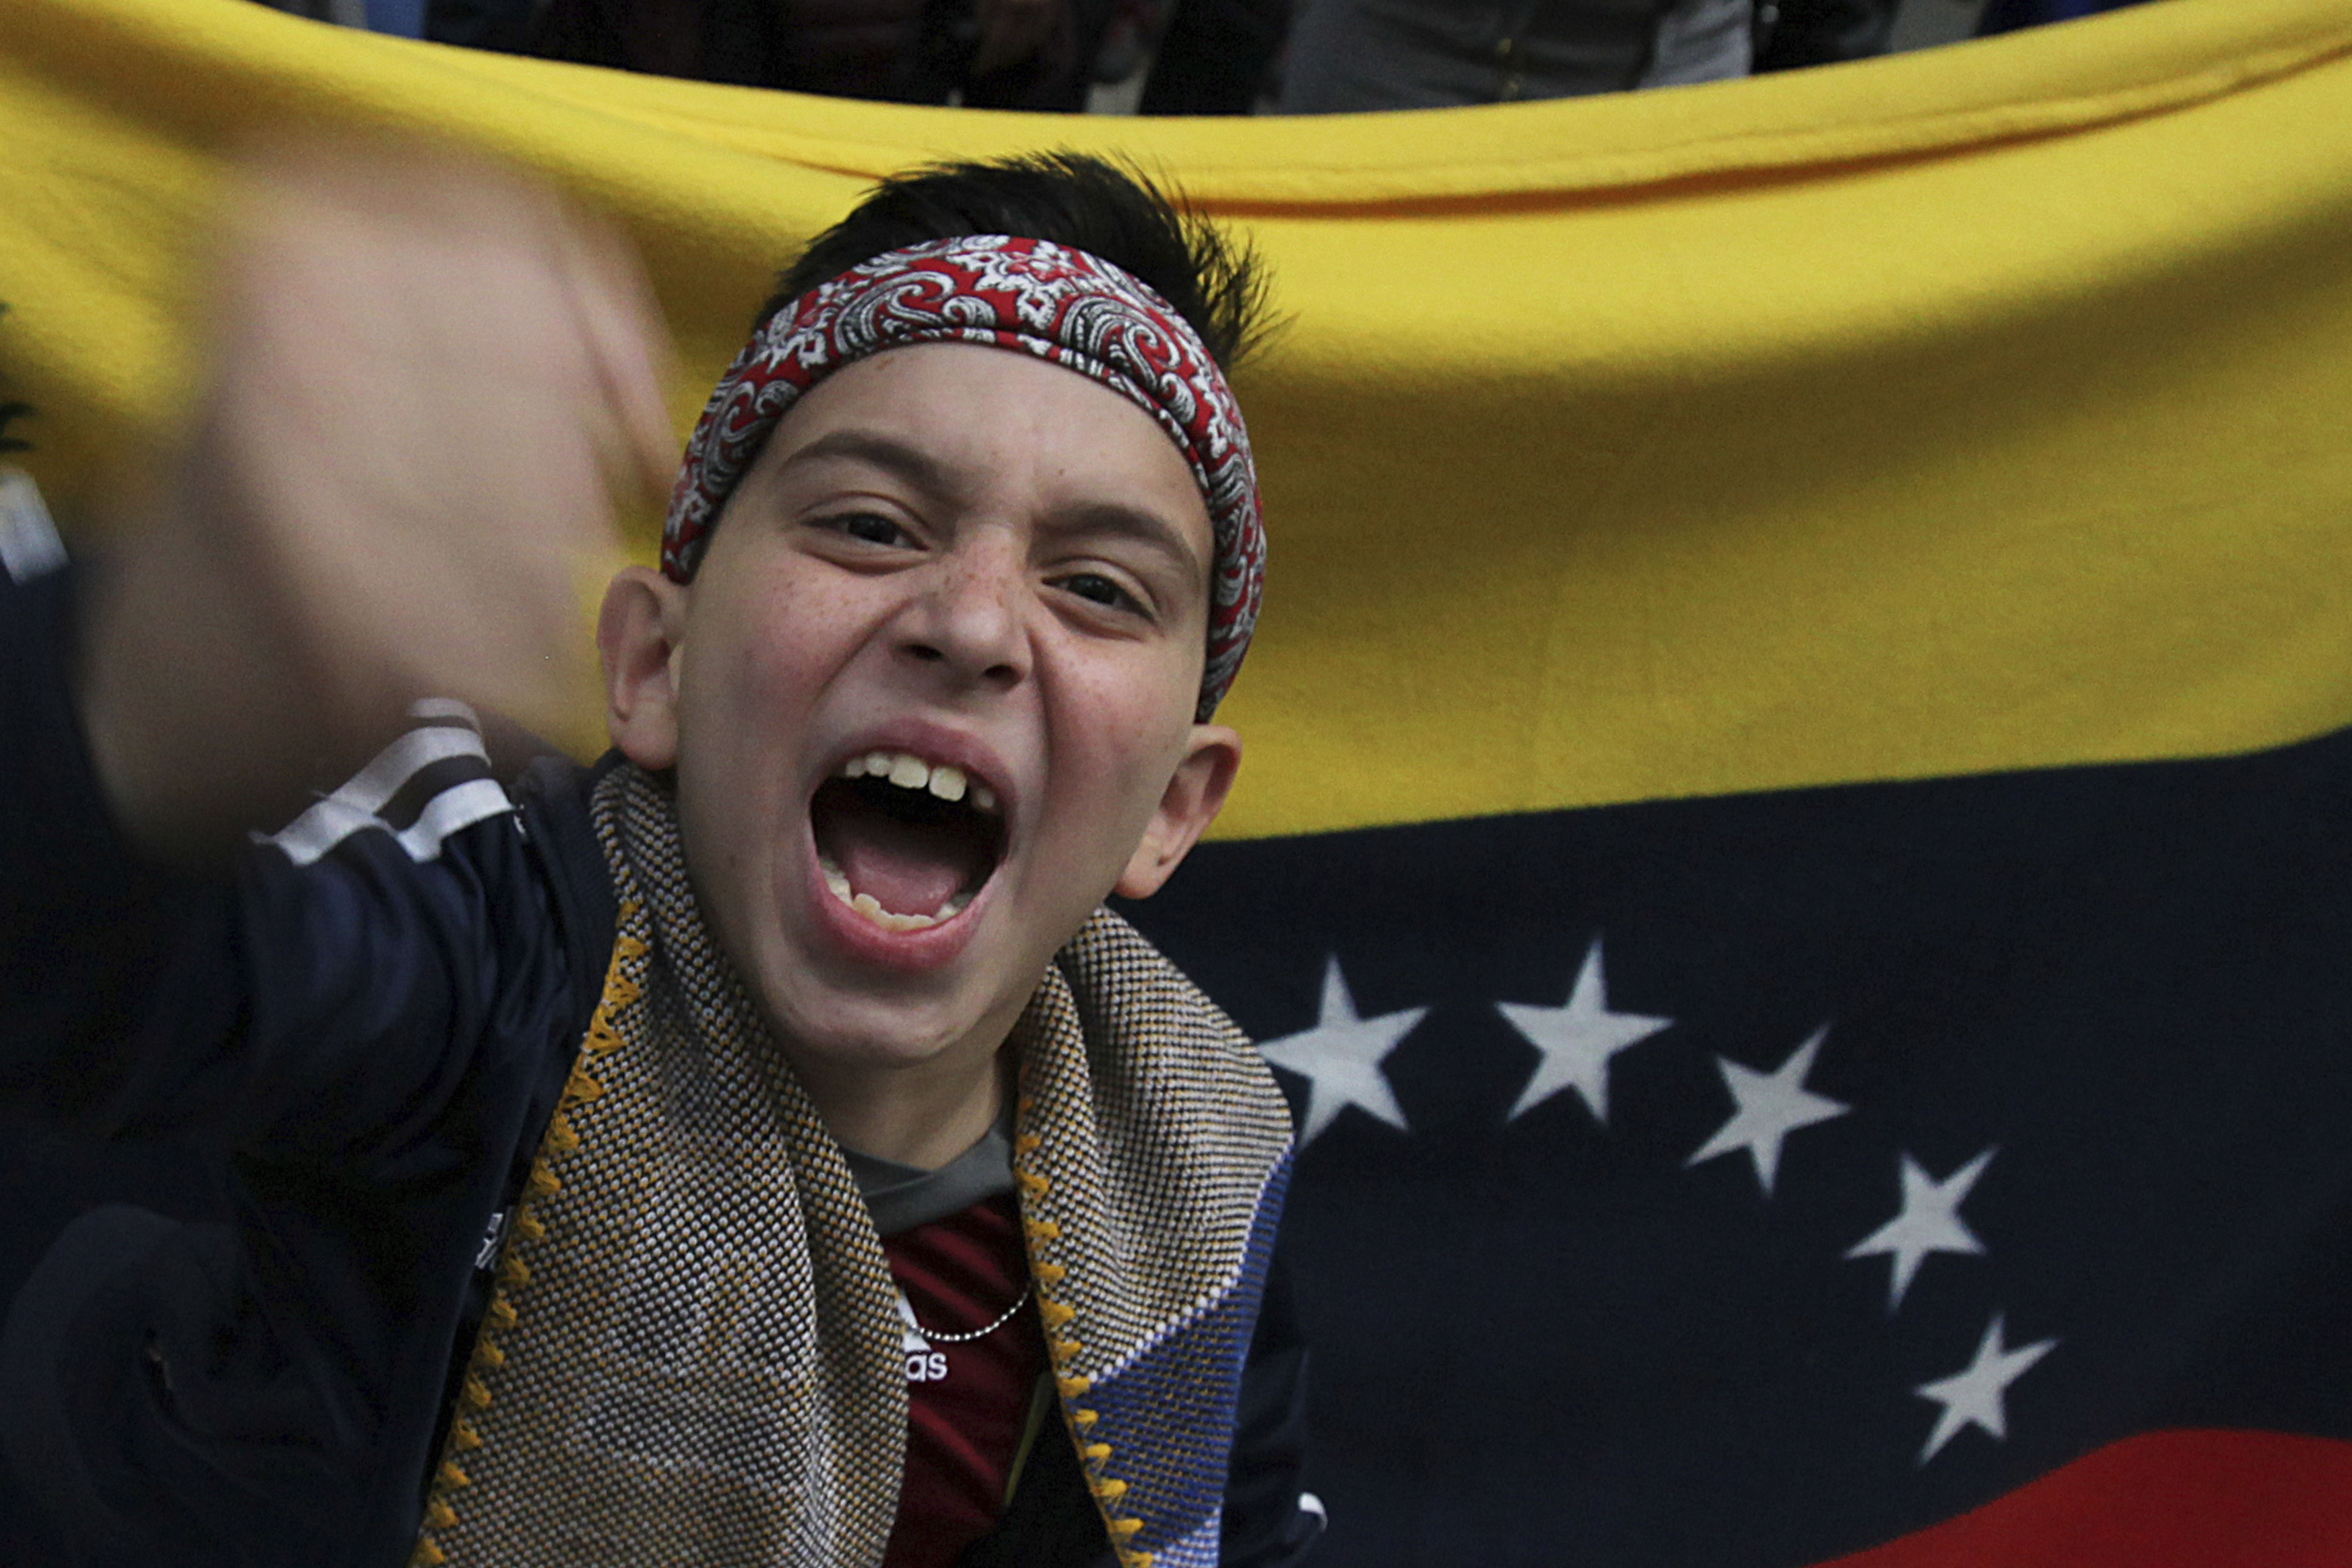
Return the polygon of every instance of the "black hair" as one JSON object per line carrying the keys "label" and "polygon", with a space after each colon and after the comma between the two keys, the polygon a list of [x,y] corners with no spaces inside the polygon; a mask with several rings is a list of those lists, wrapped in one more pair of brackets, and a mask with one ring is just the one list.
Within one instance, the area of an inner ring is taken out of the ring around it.
{"label": "black hair", "polygon": [[1217,363],[1228,372],[1264,342],[1268,328],[1264,270],[1248,242],[1228,235],[1137,169],[1081,153],[1058,151],[990,162],[943,163],[892,177],[877,185],[845,219],[816,237],[780,279],[777,292],[761,311],[761,324],[824,281],[888,251],[931,240],[990,234],[1042,239],[1090,253],[1120,268],[1157,291],[1200,336]]}

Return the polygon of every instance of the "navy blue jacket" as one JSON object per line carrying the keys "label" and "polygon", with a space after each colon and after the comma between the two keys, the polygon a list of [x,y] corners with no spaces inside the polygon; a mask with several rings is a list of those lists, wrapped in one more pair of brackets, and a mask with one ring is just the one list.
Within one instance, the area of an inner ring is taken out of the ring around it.
{"label": "navy blue jacket", "polygon": [[[533,763],[510,793],[495,784],[477,738],[454,721],[404,736],[404,754],[365,773],[215,881],[182,879],[135,856],[110,821],[69,699],[73,590],[64,572],[0,591],[0,1115],[16,1147],[13,1250],[37,1258],[0,1330],[0,1452],[8,1475],[0,1533],[45,1563],[392,1565],[407,1561],[454,1375],[481,1310],[497,1224],[536,1149],[597,995],[614,931],[614,900],[586,814],[593,773],[553,759]],[[1278,1281],[1270,1293],[1245,1384],[1225,1527],[1227,1562],[1273,1564],[1295,1560],[1315,1522],[1297,1507],[1304,1354]],[[967,1564],[1107,1562],[1107,1539],[1066,1444],[1043,1445],[996,1533],[973,1546]],[[158,1150],[188,1202],[100,1205],[51,1232],[64,1166],[37,1153],[68,1144],[79,1152]]]}

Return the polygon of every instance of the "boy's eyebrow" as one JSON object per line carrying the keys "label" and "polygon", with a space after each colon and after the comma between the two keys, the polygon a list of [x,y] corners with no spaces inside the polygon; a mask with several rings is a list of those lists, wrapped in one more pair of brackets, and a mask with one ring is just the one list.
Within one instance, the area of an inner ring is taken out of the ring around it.
{"label": "boy's eyebrow", "polygon": [[884,470],[921,489],[944,499],[961,499],[971,486],[951,467],[919,447],[878,432],[854,428],[832,430],[793,453],[780,466],[780,473],[805,463],[832,459],[859,460]]}
{"label": "boy's eyebrow", "polygon": [[[919,489],[947,500],[960,500],[970,492],[971,483],[954,468],[919,447],[879,432],[852,427],[830,431],[793,452],[780,466],[780,473],[804,463],[838,459],[862,461],[890,473]],[[1115,501],[1085,501],[1059,510],[1049,525],[1055,532],[1107,534],[1133,541],[1166,556],[1188,576],[1205,575],[1206,563],[1183,530],[1156,511]]]}
{"label": "boy's eyebrow", "polygon": [[1053,532],[1081,535],[1108,535],[1129,540],[1165,556],[1189,578],[1206,579],[1206,563],[1183,531],[1157,511],[1113,501],[1087,501],[1059,510],[1048,525]]}

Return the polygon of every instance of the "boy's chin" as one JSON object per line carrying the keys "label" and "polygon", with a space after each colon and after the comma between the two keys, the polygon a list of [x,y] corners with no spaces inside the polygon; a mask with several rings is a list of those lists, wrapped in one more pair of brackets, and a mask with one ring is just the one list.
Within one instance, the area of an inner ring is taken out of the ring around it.
{"label": "boy's chin", "polygon": [[[759,985],[765,1017],[790,1058],[823,1064],[833,1070],[889,1071],[919,1068],[951,1054],[992,1055],[1033,994],[1051,954],[1026,965],[1011,960],[986,924],[977,920],[910,933],[880,930],[826,895],[816,927],[772,952]],[[995,1038],[976,1041],[973,1037],[992,1031]]]}
{"label": "boy's chin", "polygon": [[992,1055],[1009,1027],[994,1027],[995,1040],[974,1037],[992,1031],[993,1010],[974,998],[947,997],[918,1003],[856,994],[813,995],[803,993],[769,1008],[769,1022],[787,1059],[804,1074],[814,1072],[835,1079],[915,1072],[953,1058]]}

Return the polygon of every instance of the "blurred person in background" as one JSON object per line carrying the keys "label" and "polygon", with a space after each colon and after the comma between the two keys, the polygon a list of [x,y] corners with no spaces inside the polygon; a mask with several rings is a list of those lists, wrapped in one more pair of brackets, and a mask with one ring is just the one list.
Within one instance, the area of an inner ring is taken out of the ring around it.
{"label": "blurred person in background", "polygon": [[[1292,19],[1292,0],[1175,0],[1149,20],[1159,35],[1137,105],[1144,115],[1244,115],[1267,106]],[[1130,58],[1115,77],[1098,62],[1097,79],[1119,79],[1147,62]],[[1128,0],[1122,10],[1140,5],[1142,0]]]}
{"label": "blurred person in background", "polygon": [[661,75],[886,101],[1073,111],[1086,108],[1087,71],[1110,16],[1110,0],[433,0],[426,36],[444,41]]}
{"label": "blurred person in background", "polygon": [[[1290,114],[1457,105],[1610,91],[1856,59],[1885,51],[1898,0],[1519,0],[1471,7],[1428,0],[261,0],[289,14],[397,35],[656,74],[878,100],[1067,111],[1085,110],[1090,84],[1114,85],[1149,69],[1136,107],[1146,115],[1239,115],[1273,108]],[[2088,13],[2129,0],[1991,0],[1981,30],[1990,32]],[[1297,58],[1284,69],[1296,10],[1304,14]]]}
{"label": "blurred person in background", "polygon": [[1298,7],[1278,105],[1284,113],[1318,113],[1470,105],[1580,95],[1738,78],[1756,69],[1827,63],[1885,51],[1896,0],[1305,0]]}
{"label": "blurred person in background", "polygon": [[1888,52],[1900,0],[1763,0],[1757,5],[1756,45],[1752,69],[1758,73],[1863,59]]}
{"label": "blurred person in background", "polygon": [[544,7],[544,0],[427,0],[425,37],[444,43],[516,53],[528,51],[536,18]]}
{"label": "blurred person in background", "polygon": [[1073,111],[1086,108],[1087,71],[1101,43],[1117,0],[261,0],[277,9],[322,21],[445,43],[677,77],[879,100]]}
{"label": "blurred person in background", "polygon": [[1456,106],[1580,95],[1745,76],[1753,59],[1754,0],[1304,0],[1297,12],[1279,105],[1284,113],[1321,113]]}
{"label": "blurred person in background", "polygon": [[1981,37],[2031,26],[2080,18],[2136,3],[2139,0],[1990,0],[1980,17],[1977,32]]}
{"label": "blurred person in background", "polygon": [[261,0],[273,8],[312,19],[411,37],[423,36],[428,0]]}

